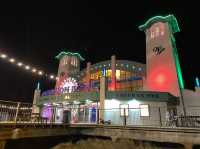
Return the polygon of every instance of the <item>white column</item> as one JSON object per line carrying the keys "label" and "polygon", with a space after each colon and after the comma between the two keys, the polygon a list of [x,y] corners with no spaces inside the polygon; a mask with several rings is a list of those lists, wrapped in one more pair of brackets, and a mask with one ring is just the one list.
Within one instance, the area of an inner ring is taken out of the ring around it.
{"label": "white column", "polygon": [[86,74],[87,84],[88,89],[90,89],[90,73],[91,63],[89,61],[87,64]]}
{"label": "white column", "polygon": [[101,77],[100,80],[100,107],[99,116],[99,120],[104,120],[104,111],[105,97],[106,90],[105,83],[105,77]]}
{"label": "white column", "polygon": [[33,101],[32,109],[32,113],[39,113],[39,107],[36,105],[38,100],[39,100],[41,91],[39,88],[39,87],[36,89],[35,89]]}
{"label": "white column", "polygon": [[116,57],[114,54],[111,58],[111,71],[112,69],[111,76],[112,81],[111,84],[111,90],[115,90],[116,88]]}

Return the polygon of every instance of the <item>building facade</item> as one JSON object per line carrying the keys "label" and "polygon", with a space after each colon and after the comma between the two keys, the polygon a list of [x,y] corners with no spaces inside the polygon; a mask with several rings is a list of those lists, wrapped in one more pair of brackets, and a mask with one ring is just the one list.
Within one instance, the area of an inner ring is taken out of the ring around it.
{"label": "building facade", "polygon": [[181,88],[183,88],[183,84],[177,52],[175,46],[174,33],[179,31],[176,19],[173,15],[163,17],[161,16],[154,17],[150,19],[143,25],[138,28],[146,33],[146,56],[147,64],[126,60],[118,60],[114,54],[110,60],[103,61],[98,63],[92,64],[89,61],[85,69],[80,70],[80,64],[84,59],[80,54],[64,51],[58,54],[56,57],[59,61],[58,74],[58,78],[54,89],[43,92],[38,98],[39,89],[37,89],[37,96],[35,95],[34,103],[39,107],[41,115],[48,118],[51,121],[59,123],[67,122],[74,123],[96,123],[100,120],[108,121],[114,124],[119,125],[124,123],[124,117],[128,125],[158,125],[165,121],[167,112],[177,115],[177,107],[179,107],[181,113],[182,111],[182,101],[178,99],[181,97]]}

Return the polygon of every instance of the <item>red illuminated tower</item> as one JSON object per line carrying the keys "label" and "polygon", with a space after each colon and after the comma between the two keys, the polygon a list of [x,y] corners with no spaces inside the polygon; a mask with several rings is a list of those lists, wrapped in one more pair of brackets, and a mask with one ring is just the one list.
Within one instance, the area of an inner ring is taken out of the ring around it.
{"label": "red illuminated tower", "polygon": [[184,87],[179,61],[176,47],[174,35],[173,34],[180,31],[176,18],[172,15],[169,15],[164,17],[162,16],[156,16],[150,19],[143,25],[139,26],[139,30],[145,31],[146,37],[146,60],[147,72],[146,81],[145,86],[146,84],[146,89],[152,91],[157,91],[168,92],[176,96],[181,97],[181,92],[180,92]]}

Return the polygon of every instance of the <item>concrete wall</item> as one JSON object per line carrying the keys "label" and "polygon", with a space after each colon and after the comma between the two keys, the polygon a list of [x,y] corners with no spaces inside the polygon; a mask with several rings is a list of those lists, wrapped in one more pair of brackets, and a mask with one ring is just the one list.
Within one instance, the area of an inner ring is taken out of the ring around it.
{"label": "concrete wall", "polygon": [[[114,99],[110,100],[105,100],[105,105],[104,120],[109,121],[107,120],[111,120],[111,123],[115,125],[123,125],[125,117],[123,116],[124,110],[125,109],[120,109],[120,104],[125,105],[129,104],[128,105],[129,108],[130,109],[125,111],[128,112],[128,116],[126,118],[126,124],[129,125],[140,125],[145,126],[143,125],[149,126],[154,125],[160,126],[160,119],[161,117],[162,125],[165,125],[165,118],[167,108],[167,104],[164,102],[149,102],[139,101],[135,100],[121,101]],[[141,116],[140,104],[141,106],[142,104],[149,105],[149,116]],[[160,111],[159,113],[159,109],[160,107]]]}
{"label": "concrete wall", "polygon": [[195,91],[186,89],[183,90],[184,104],[185,102],[186,111],[187,115],[200,115],[200,88],[196,88]]}

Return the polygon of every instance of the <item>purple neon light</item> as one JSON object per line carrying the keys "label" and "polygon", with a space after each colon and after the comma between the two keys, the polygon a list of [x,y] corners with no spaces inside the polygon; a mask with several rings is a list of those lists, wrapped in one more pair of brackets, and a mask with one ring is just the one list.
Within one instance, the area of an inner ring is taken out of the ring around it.
{"label": "purple neon light", "polygon": [[46,107],[43,107],[42,113],[42,117],[44,117],[50,119],[51,119],[52,115],[52,108],[48,106],[44,106]]}

